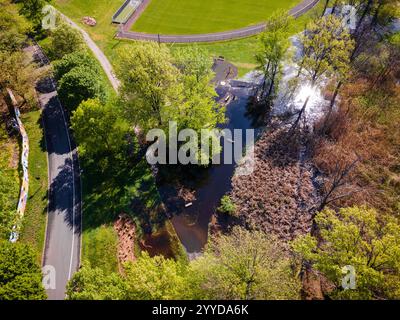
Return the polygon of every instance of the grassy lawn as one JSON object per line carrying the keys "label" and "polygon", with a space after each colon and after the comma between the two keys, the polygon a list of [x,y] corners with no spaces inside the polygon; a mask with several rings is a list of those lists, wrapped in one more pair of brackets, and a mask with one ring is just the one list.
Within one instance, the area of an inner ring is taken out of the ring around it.
{"label": "grassy lawn", "polygon": [[[120,213],[127,213],[135,222],[137,227],[137,242],[143,235],[141,229],[150,229],[155,233],[151,238],[144,237],[154,244],[159,238],[165,239],[164,249],[156,253],[179,258],[182,254],[182,248],[170,221],[166,219],[159,209],[161,202],[153,176],[146,161],[142,159],[137,163],[130,163],[126,159],[121,163],[115,162],[100,174],[98,164],[81,162],[84,173],[82,176],[83,180],[83,251],[82,260],[89,262],[92,267],[99,267],[107,271],[117,271],[118,267],[117,254],[117,236],[112,225]],[[140,248],[137,243],[134,248]]]}
{"label": "grassy lawn", "polygon": [[[56,0],[54,3],[56,7],[76,22],[87,31],[105,53],[112,63],[114,63],[115,51],[116,48],[135,45],[136,41],[120,40],[114,39],[114,36],[117,31],[117,27],[111,24],[111,17],[123,2],[123,0]],[[208,50],[211,56],[223,56],[235,64],[239,69],[239,77],[255,68],[254,52],[257,47],[257,36],[253,37],[231,41],[203,44],[197,44]],[[321,1],[316,7],[294,21],[293,34],[300,32],[304,27],[308,20],[321,12],[323,5]],[[80,20],[87,15],[95,17],[98,24],[94,27],[84,25]],[[300,1],[284,0],[285,4],[292,3],[292,6]],[[154,3],[169,2],[173,0],[153,0]],[[172,50],[177,47],[185,45],[170,45]],[[240,2],[235,0],[230,2],[231,6]],[[259,21],[265,20],[268,17],[264,14]],[[151,9],[152,3],[146,10],[147,14]],[[182,23],[188,26],[187,20]],[[186,0],[185,3],[195,1]],[[146,13],[140,18],[144,19]],[[207,0],[206,3],[211,3],[211,1]],[[223,2],[222,0],[212,2]]]}
{"label": "grassy lawn", "polygon": [[20,240],[30,244],[37,249],[39,255],[41,256],[43,249],[47,210],[48,171],[47,166],[47,155],[44,143],[44,137],[41,120],[41,110],[35,110],[22,115],[22,121],[26,129],[30,142],[29,165],[29,173],[30,179],[28,199]]}
{"label": "grassy lawn", "polygon": [[152,0],[148,7],[139,19],[133,26],[133,30],[143,32],[165,34],[192,34],[216,32],[236,29],[265,21],[276,9],[289,9],[297,4],[299,0],[225,0]]}
{"label": "grassy lawn", "polygon": [[[124,2],[124,0],[56,0],[52,2],[54,6],[76,22],[88,32],[92,38],[99,46],[103,51],[107,51],[111,50],[113,45],[119,42],[113,38],[117,30],[117,26],[112,24],[112,16]],[[97,25],[93,27],[83,24],[81,19],[85,16],[90,16],[96,18]]]}

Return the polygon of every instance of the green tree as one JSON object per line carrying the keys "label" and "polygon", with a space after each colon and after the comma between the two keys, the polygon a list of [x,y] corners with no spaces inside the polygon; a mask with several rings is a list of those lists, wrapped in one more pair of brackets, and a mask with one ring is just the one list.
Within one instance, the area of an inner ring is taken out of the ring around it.
{"label": "green tree", "polygon": [[100,268],[93,269],[86,267],[77,272],[69,283],[67,291],[69,299],[76,300],[82,299],[87,300],[119,299],[136,300],[159,300],[182,299],[186,294],[186,274],[187,266],[177,261],[159,256],[152,258],[145,252],[134,262],[129,262],[124,265],[124,276],[112,273],[106,275]]}
{"label": "green tree", "polygon": [[107,93],[103,82],[99,74],[95,72],[95,71],[84,66],[80,66],[73,69],[64,75],[58,83],[58,93],[61,101],[68,110],[73,111],[78,107],[80,103],[89,99],[93,99],[98,98],[103,103],[106,101]]}
{"label": "green tree", "polygon": [[0,51],[12,52],[21,48],[25,40],[26,42],[26,35],[31,29],[31,24],[23,17],[19,15],[18,10],[14,4],[11,4],[9,0],[0,0]]}
{"label": "green tree", "polygon": [[36,31],[41,29],[41,24],[43,16],[42,11],[43,7],[49,2],[45,0],[24,0],[22,1],[16,1],[14,2],[21,3],[20,13],[26,17],[32,22],[35,27]]}
{"label": "green tree", "polygon": [[116,71],[122,82],[121,94],[125,104],[127,105],[127,112],[128,116],[135,125],[139,125],[142,130],[146,132],[154,128],[158,128],[167,127],[170,119],[166,109],[176,107],[177,103],[180,99],[179,71],[172,63],[172,57],[167,47],[163,45],[159,47],[156,43],[141,43],[133,47],[125,48],[119,52],[119,57]]}
{"label": "green tree", "polygon": [[259,70],[263,72],[264,76],[264,81],[262,89],[262,95],[266,103],[270,104],[275,97],[277,90],[279,87],[279,81],[282,74],[282,61],[285,57],[290,44],[289,39],[289,30],[292,19],[287,13],[279,11],[269,18],[266,30],[260,35],[260,46],[259,51],[256,55],[256,58]]}
{"label": "green tree", "polygon": [[0,300],[41,300],[46,298],[45,290],[42,285],[42,277],[41,270],[37,262],[37,258],[34,252],[28,245],[18,243],[14,244],[7,241],[0,241]]}
{"label": "green tree", "polygon": [[3,51],[2,53],[0,50],[0,90],[4,91],[7,88],[11,89],[15,94],[23,98],[23,104],[28,103],[33,106],[36,102],[36,99],[34,87],[37,80],[43,76],[44,72],[38,71],[35,64],[28,59],[24,52],[18,51],[12,53]]}
{"label": "green tree", "polygon": [[198,46],[189,46],[191,47],[177,49],[174,53],[174,57],[173,64],[185,75],[192,75],[196,77],[196,80],[201,81],[207,78],[209,83],[214,76],[214,72],[212,70],[213,61],[207,51],[202,48]]}
{"label": "green tree", "polygon": [[178,102],[176,106],[171,106],[168,111],[169,117],[178,123],[178,130],[188,128],[192,129],[200,133],[200,129],[213,129],[219,124],[225,122],[225,109],[215,102],[216,93],[214,87],[211,83],[214,74],[212,70],[212,61],[207,54],[207,52],[197,47],[191,47],[177,50],[174,63],[179,69],[181,73],[179,79],[182,86],[181,98]]}
{"label": "green tree", "polygon": [[[326,210],[318,214],[315,219],[316,224],[319,231],[318,238],[309,235],[298,238],[293,244],[294,249],[307,263],[311,263],[315,268],[321,272],[335,285],[335,289],[330,294],[331,298],[342,299],[379,299],[383,298],[400,299],[400,226],[395,218],[384,215],[378,215],[375,210],[364,207],[341,208],[337,213],[332,210]],[[354,266],[356,274],[356,290],[343,290],[341,287],[343,275],[341,269],[346,266]]]}
{"label": "green tree", "polygon": [[191,273],[189,277],[194,298],[207,299],[262,299],[299,299],[300,283],[292,269],[292,263],[281,244],[275,239],[257,231],[249,231],[235,226],[230,235],[223,235],[212,238],[204,255],[191,263]]}
{"label": "green tree", "polygon": [[145,252],[136,262],[126,264],[125,267],[126,279],[128,287],[127,294],[128,299],[135,300],[166,300],[181,299],[184,297],[186,290],[186,266],[180,262],[170,259],[166,259],[160,255],[152,258]]}
{"label": "green tree", "polygon": [[67,289],[67,295],[69,300],[122,300],[126,299],[126,295],[127,285],[120,275],[115,273],[104,273],[102,269],[98,268],[92,268],[84,266],[75,274],[68,284]]}
{"label": "green tree", "polygon": [[60,22],[57,27],[54,31],[52,31],[50,39],[51,39],[50,50],[50,55],[53,60],[61,59],[64,55],[72,53],[76,51],[80,51],[85,50],[85,48],[81,33],[77,30],[71,27],[67,24],[63,22]]}
{"label": "green tree", "polygon": [[216,93],[210,83],[212,77],[211,66],[203,51],[196,49],[182,50],[178,52],[177,56],[174,60],[166,46],[159,46],[153,43],[144,43],[131,48],[122,50],[119,55],[117,70],[119,77],[122,81],[122,97],[127,106],[127,111],[130,119],[144,131],[156,128],[168,129],[169,121],[177,121],[179,128],[189,128],[197,131],[203,128],[215,128],[216,124],[224,121],[224,109],[218,106],[214,100]]}
{"label": "green tree", "polygon": [[[346,77],[349,71],[350,57],[354,47],[354,43],[348,31],[340,19],[333,15],[329,15],[318,19],[309,23],[306,30],[301,38],[303,46],[304,56],[300,68],[299,75],[302,71],[306,81],[308,81],[311,87],[314,87],[323,76],[328,76],[337,75],[341,80]],[[294,128],[298,125],[311,97],[311,93],[306,99],[303,106],[293,127]]]}
{"label": "green tree", "polygon": [[83,50],[84,51],[76,51],[72,53],[63,56],[61,60],[56,61],[54,64],[54,78],[58,81],[67,73],[73,69],[73,68],[81,66],[93,70],[96,74],[100,74],[101,72],[100,68],[97,62],[88,52]]}
{"label": "green tree", "polygon": [[129,125],[119,116],[118,111],[115,106],[108,105],[104,105],[98,100],[88,100],[81,103],[77,109],[73,113],[71,120],[72,128],[74,131],[74,135],[79,145],[80,155],[90,159],[106,158],[111,156],[115,157],[120,153],[124,151],[127,143],[127,135],[129,131]]}

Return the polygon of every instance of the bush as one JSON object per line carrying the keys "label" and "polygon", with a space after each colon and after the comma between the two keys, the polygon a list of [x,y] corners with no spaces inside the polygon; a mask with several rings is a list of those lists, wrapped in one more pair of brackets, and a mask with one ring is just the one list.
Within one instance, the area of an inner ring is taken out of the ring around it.
{"label": "bush", "polygon": [[82,37],[79,31],[75,29],[64,23],[61,23],[54,31],[51,36],[50,55],[53,60],[61,59],[64,55],[72,53],[84,49],[84,45]]}
{"label": "bush", "polygon": [[0,300],[39,300],[47,298],[42,283],[42,276],[40,266],[36,263],[37,259],[36,255],[29,245],[18,243],[14,244],[7,241],[0,241]]}
{"label": "bush", "polygon": [[81,66],[72,69],[62,77],[58,84],[58,94],[63,104],[68,110],[72,112],[78,107],[80,103],[89,99],[94,99],[98,98],[102,103],[105,103],[107,94],[105,87],[99,74],[85,66]]}
{"label": "bush", "polygon": [[235,204],[233,202],[231,198],[227,195],[225,195],[221,200],[221,204],[218,210],[223,213],[229,214],[229,215],[237,217],[238,216],[236,212],[237,208]]}
{"label": "bush", "polygon": [[76,67],[85,67],[92,70],[95,74],[100,74],[101,71],[96,61],[88,52],[84,51],[78,51],[70,54],[65,55],[62,59],[54,63],[54,78],[58,81],[66,74],[70,71]]}

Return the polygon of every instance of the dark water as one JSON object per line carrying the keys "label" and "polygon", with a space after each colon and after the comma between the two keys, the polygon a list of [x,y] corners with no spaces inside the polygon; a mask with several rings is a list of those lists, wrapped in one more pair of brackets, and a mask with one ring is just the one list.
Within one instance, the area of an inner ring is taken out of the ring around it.
{"label": "dark water", "polygon": [[[201,173],[201,178],[197,177],[196,181],[194,181],[194,188],[196,191],[196,199],[191,207],[183,209],[180,214],[174,215],[172,222],[181,241],[189,255],[201,252],[207,241],[208,233],[208,227],[212,216],[215,212],[216,208],[220,205],[220,200],[231,188],[231,181],[235,168],[235,164],[230,165],[214,165]],[[231,129],[233,134],[233,129],[251,129],[253,124],[252,119],[247,113],[248,98],[250,93],[250,89],[244,88],[236,88],[229,91],[235,96],[235,100],[230,103],[227,107],[226,115],[228,122],[221,127]],[[219,95],[224,94],[220,90]],[[245,130],[242,135],[245,137]]]}

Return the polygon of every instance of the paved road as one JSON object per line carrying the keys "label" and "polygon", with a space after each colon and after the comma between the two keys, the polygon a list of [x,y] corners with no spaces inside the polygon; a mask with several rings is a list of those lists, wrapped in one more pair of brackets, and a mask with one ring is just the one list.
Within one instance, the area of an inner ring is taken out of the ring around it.
{"label": "paved road", "polygon": [[[55,289],[47,289],[48,299],[53,300],[61,300],[65,298],[65,290],[68,281],[79,268],[80,260],[81,234],[81,195],[80,172],[77,152],[73,141],[71,141],[65,114],[58,98],[56,89],[52,79],[47,79],[37,85],[38,97],[43,111],[42,116],[45,134],[45,142],[48,154],[49,193],[48,216],[46,235],[46,240],[43,261],[43,266],[51,266],[55,268]],[[36,45],[31,47],[34,54],[35,59],[43,65],[48,63],[39,47]]]}
{"label": "paved road", "polygon": [[[211,42],[222,41],[252,36],[264,31],[266,26],[264,23],[239,29],[223,32],[206,34],[188,35],[166,35],[152,34],[130,31],[132,26],[144,11],[151,0],[144,0],[135,13],[130,18],[127,23],[122,26],[117,34],[117,38],[135,40],[156,41],[164,43],[184,43],[207,42]],[[304,0],[289,11],[290,15],[296,18],[313,8],[320,0]]]}
{"label": "paved road", "polygon": [[61,17],[70,25],[74,28],[80,31],[82,35],[84,40],[93,53],[100,63],[107,76],[111,83],[115,91],[117,92],[120,85],[120,82],[115,75],[111,64],[100,48],[96,44],[90,37],[86,31],[84,30],[77,24],[65,15],[58,11]]}

